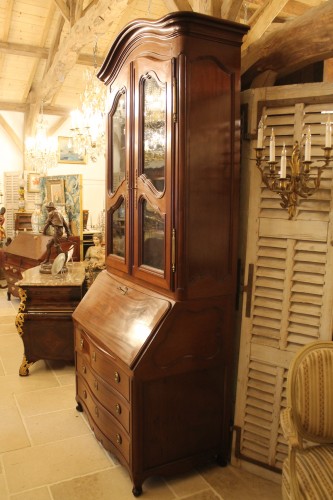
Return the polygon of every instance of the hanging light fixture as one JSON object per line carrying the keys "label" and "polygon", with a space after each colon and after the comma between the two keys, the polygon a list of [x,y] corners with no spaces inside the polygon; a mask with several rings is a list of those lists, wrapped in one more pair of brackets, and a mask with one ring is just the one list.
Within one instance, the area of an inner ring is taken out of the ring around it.
{"label": "hanging light fixture", "polygon": [[27,137],[25,144],[25,159],[28,169],[42,174],[46,174],[47,170],[57,165],[57,142],[55,138],[47,136],[47,122],[44,117],[43,110],[43,101],[41,107],[41,112],[38,118],[36,128],[36,133],[34,137]]}
{"label": "hanging light fixture", "polygon": [[105,118],[106,96],[106,88],[102,82],[97,78],[97,64],[96,60],[97,54],[97,38],[94,45],[93,53],[94,69],[85,71],[84,75],[85,81],[85,91],[80,95],[81,106],[81,110],[76,110],[71,113],[71,118],[72,124],[70,129],[72,133],[71,141],[74,152],[80,155],[88,156],[92,161],[96,161],[97,157],[105,151]]}

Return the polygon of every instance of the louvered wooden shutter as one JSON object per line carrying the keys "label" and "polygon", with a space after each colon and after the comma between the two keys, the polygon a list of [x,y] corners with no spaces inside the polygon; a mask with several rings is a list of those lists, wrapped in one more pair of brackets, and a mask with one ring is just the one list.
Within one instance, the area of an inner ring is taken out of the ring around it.
{"label": "louvered wooden shutter", "polygon": [[[312,93],[316,87],[300,85],[245,92],[242,99],[253,111],[250,117],[252,137],[250,144],[243,144],[243,173],[242,182],[249,184],[249,208],[243,230],[247,235],[245,270],[249,264],[254,264],[254,275],[251,302],[251,313],[247,318],[245,303],[243,308],[237,390],[235,424],[240,430],[240,445],[237,453],[245,460],[280,470],[288,450],[280,428],[279,418],[281,410],[285,405],[285,392],[288,367],[298,349],[311,341],[332,338],[332,314],[333,282],[331,278],[332,260],[332,166],[327,167],[323,172],[320,190],[308,199],[300,199],[295,217],[289,221],[287,211],[280,206],[280,198],[262,184],[259,172],[255,165],[256,129],[260,116],[253,116],[258,109],[263,109],[266,127],[265,154],[269,157],[269,137],[273,126],[276,139],[277,162],[285,142],[289,158],[296,139],[301,145],[306,126],[311,125],[312,145],[312,159],[322,158],[325,135],[325,124],[327,117],[321,111],[333,111],[332,86],[323,86],[323,93],[318,104],[311,104],[314,100]],[[292,94],[292,98],[285,97]]]}

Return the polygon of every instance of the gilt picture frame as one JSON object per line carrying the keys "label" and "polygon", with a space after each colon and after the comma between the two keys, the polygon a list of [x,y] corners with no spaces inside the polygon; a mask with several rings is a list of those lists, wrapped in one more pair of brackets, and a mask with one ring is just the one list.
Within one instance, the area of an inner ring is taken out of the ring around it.
{"label": "gilt picture frame", "polygon": [[58,205],[65,204],[65,196],[64,183],[64,179],[47,179],[46,182],[46,190],[47,200],[48,202],[52,201],[54,203]]}
{"label": "gilt picture frame", "polygon": [[75,152],[70,137],[62,136],[58,136],[58,163],[81,164],[86,164],[86,155],[81,155]]}
{"label": "gilt picture frame", "polygon": [[34,193],[38,193],[40,190],[40,174],[35,172],[30,172],[32,173],[28,173],[27,180],[27,188],[28,192]]}

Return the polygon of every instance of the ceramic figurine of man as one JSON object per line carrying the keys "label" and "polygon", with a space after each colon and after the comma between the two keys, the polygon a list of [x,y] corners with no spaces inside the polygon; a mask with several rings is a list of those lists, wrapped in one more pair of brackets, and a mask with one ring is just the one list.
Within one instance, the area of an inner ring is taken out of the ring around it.
{"label": "ceramic figurine of man", "polygon": [[43,230],[43,234],[45,235],[49,226],[52,226],[54,230],[53,238],[47,243],[47,250],[46,257],[42,264],[46,264],[49,262],[51,250],[52,246],[55,246],[57,256],[61,251],[60,240],[63,235],[63,231],[65,230],[68,239],[70,235],[70,231],[68,226],[64,218],[60,212],[56,208],[53,202],[49,202],[46,206],[48,213],[48,218]]}

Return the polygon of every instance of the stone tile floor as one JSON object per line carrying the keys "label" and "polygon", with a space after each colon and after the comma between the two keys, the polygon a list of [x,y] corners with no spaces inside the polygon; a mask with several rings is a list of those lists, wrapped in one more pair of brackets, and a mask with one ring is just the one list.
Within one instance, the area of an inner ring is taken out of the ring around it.
{"label": "stone tile floor", "polygon": [[[131,481],[126,471],[113,456],[104,450],[94,437],[82,413],[75,411],[75,385],[74,366],[62,363],[39,361],[32,366],[28,377],[19,377],[18,371],[23,355],[23,344],[16,330],[14,322],[19,303],[17,297],[7,301],[6,290],[0,290],[0,500],[133,500]],[[280,484],[250,473],[246,470],[231,465],[225,468],[211,464],[185,475],[165,479],[158,477],[147,479],[143,485],[142,500],[170,500],[179,499],[202,500],[281,500]]]}

